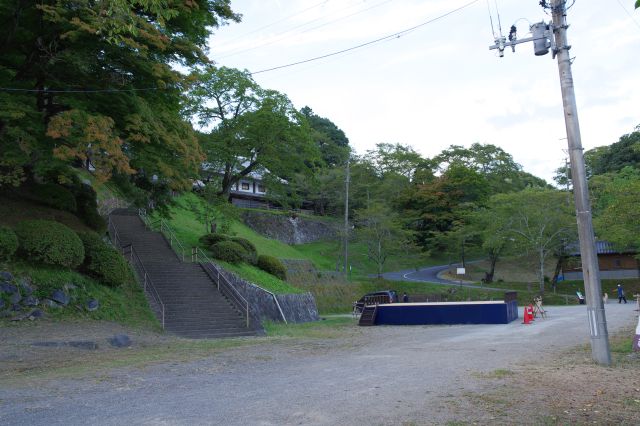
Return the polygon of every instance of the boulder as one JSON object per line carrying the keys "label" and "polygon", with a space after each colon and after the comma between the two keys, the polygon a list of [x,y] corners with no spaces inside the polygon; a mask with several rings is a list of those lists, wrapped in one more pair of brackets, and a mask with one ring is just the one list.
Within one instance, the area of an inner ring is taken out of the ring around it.
{"label": "boulder", "polygon": [[34,290],[32,282],[27,278],[21,278],[18,283],[21,291],[21,294],[28,296],[32,294]]}
{"label": "boulder", "polygon": [[100,305],[99,306],[99,301],[95,299],[92,299],[87,302],[86,307],[88,311],[94,311],[98,309]]}
{"label": "boulder", "polygon": [[12,293],[9,299],[10,303],[14,304],[18,304],[22,299],[22,297],[20,293],[18,292]]}
{"label": "boulder", "polygon": [[132,342],[128,335],[120,334],[114,336],[108,340],[111,345],[118,348],[127,347],[131,346]]}
{"label": "boulder", "polygon": [[17,292],[18,292],[18,290],[17,286],[7,282],[4,282],[0,283],[0,291],[9,294],[13,294]]}
{"label": "boulder", "polygon": [[68,294],[67,294],[62,290],[57,289],[59,290],[54,290],[50,298],[52,300],[60,304],[65,306],[70,302],[70,298]]}
{"label": "boulder", "polygon": [[42,302],[43,306],[45,306],[51,308],[59,308],[61,305],[50,299],[46,299]]}
{"label": "boulder", "polygon": [[33,307],[38,305],[39,301],[37,298],[31,295],[28,296],[22,299],[22,304],[25,306]]}
{"label": "boulder", "polygon": [[27,316],[27,317],[29,320],[33,320],[35,319],[44,317],[44,313],[42,310],[38,309],[33,309]]}
{"label": "boulder", "polygon": [[2,279],[6,281],[13,281],[14,277],[10,272],[6,271],[0,271],[0,279]]}

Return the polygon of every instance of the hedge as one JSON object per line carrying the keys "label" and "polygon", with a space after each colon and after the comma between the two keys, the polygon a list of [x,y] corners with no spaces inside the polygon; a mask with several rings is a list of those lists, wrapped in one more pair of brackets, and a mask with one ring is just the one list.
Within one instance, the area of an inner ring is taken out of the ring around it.
{"label": "hedge", "polygon": [[242,246],[235,242],[231,241],[222,241],[215,244],[210,247],[211,255],[215,258],[221,260],[231,263],[238,263],[244,260],[246,255],[246,250]]}
{"label": "hedge", "polygon": [[35,185],[31,190],[31,196],[38,202],[57,209],[68,211],[74,213],[77,211],[77,205],[76,200],[72,192],[65,188],[59,185],[50,183],[49,183]]}
{"label": "hedge", "polygon": [[81,184],[74,189],[77,208],[77,216],[82,219],[85,224],[100,234],[106,233],[107,223],[99,214],[97,208],[97,194],[91,186],[86,184]]}
{"label": "hedge", "polygon": [[73,268],[77,267],[83,262],[85,254],[83,244],[79,237],[73,230],[62,224],[54,221],[44,220],[28,220],[20,222],[16,227],[15,230],[19,243],[19,255],[34,261]]}
{"label": "hedge", "polygon": [[209,247],[220,242],[229,240],[230,237],[228,235],[215,233],[208,233],[210,234],[206,234],[199,238],[199,241],[203,244]]}
{"label": "hedge", "polygon": [[12,229],[6,227],[0,226],[0,261],[9,260],[14,254],[18,248],[18,241],[17,237],[15,233]]}
{"label": "hedge", "polygon": [[257,266],[261,269],[279,278],[284,281],[286,278],[286,268],[282,262],[277,258],[272,256],[266,255],[259,255],[257,261]]}
{"label": "hedge", "polygon": [[257,261],[258,253],[257,255],[257,250],[254,244],[248,240],[244,238],[240,237],[233,237],[229,240],[242,246],[246,253],[245,260],[249,263],[255,265]]}
{"label": "hedge", "polygon": [[130,267],[122,255],[114,248],[103,241],[98,234],[91,232],[78,233],[78,234],[83,243],[86,255],[85,260],[82,266],[84,271],[98,279],[103,284],[112,287],[116,287],[126,282],[131,281],[133,277]]}

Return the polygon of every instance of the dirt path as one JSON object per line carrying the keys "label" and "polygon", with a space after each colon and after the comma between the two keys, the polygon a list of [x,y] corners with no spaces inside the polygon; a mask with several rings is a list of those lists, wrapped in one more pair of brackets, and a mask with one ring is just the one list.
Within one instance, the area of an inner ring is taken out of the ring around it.
{"label": "dirt path", "polygon": [[[488,402],[478,397],[495,391],[495,379],[504,372],[527,371],[526,366],[541,360],[551,361],[568,348],[588,342],[585,306],[550,307],[550,317],[527,327],[517,322],[506,325],[482,325],[349,328],[333,338],[254,340],[240,347],[224,348],[212,346],[211,350],[192,359],[182,351],[173,356],[162,348],[175,347],[172,340],[150,342],[144,353],[155,350],[170,357],[152,362],[95,371],[85,370],[47,377],[36,374],[23,379],[0,382],[0,424],[119,424],[223,424],[227,425],[338,424],[442,424],[469,420],[485,424],[494,423],[500,419],[495,410],[484,407]],[[608,304],[607,315],[611,332],[632,324],[636,316],[633,305]],[[536,422],[514,421],[531,425]]]}

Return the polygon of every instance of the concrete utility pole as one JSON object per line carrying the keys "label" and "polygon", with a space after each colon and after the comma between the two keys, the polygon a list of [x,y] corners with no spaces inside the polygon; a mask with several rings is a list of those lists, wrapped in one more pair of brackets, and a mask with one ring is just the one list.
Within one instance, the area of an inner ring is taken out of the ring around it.
{"label": "concrete utility pole", "polygon": [[590,330],[592,357],[596,362],[602,365],[611,365],[611,359],[605,313],[602,298],[601,283],[594,235],[584,159],[574,90],[569,51],[570,47],[567,40],[566,5],[566,0],[551,0],[551,7],[554,33],[562,95],[570,161],[579,236],[583,276],[588,307],[588,318]]}
{"label": "concrete utility pole", "polygon": [[349,160],[347,160],[346,168],[345,185],[345,200],[344,223],[344,273],[348,278],[348,245],[349,235],[348,218],[349,194],[350,172],[350,167]]}

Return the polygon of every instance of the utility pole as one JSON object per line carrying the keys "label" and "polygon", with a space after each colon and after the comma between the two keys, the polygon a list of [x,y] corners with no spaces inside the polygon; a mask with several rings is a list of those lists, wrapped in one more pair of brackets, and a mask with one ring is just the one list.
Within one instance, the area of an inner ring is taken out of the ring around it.
{"label": "utility pole", "polygon": [[551,0],[551,7],[554,33],[562,95],[570,161],[579,237],[583,277],[588,308],[588,318],[591,338],[592,358],[601,365],[611,365],[611,358],[605,312],[602,298],[601,283],[592,220],[585,165],[571,68],[571,59],[569,53],[570,46],[567,41],[566,0]]}
{"label": "utility pole", "polygon": [[346,166],[345,187],[345,199],[344,222],[344,273],[348,278],[348,247],[349,233],[348,218],[349,194],[350,172],[350,164],[348,158]]}
{"label": "utility pole", "polygon": [[583,277],[585,288],[593,360],[602,365],[611,365],[611,359],[607,327],[601,288],[601,283],[592,220],[584,158],[579,125],[571,67],[571,59],[569,53],[570,46],[567,41],[566,0],[541,0],[539,4],[552,11],[552,21],[548,24],[542,22],[531,25],[532,37],[518,40],[515,25],[511,26],[508,40],[501,34],[495,36],[495,45],[489,49],[497,49],[500,57],[504,57],[504,50],[509,45],[514,52],[517,44],[533,41],[535,56],[542,56],[552,50],[553,57],[557,57],[563,103],[573,187],[581,255]]}

